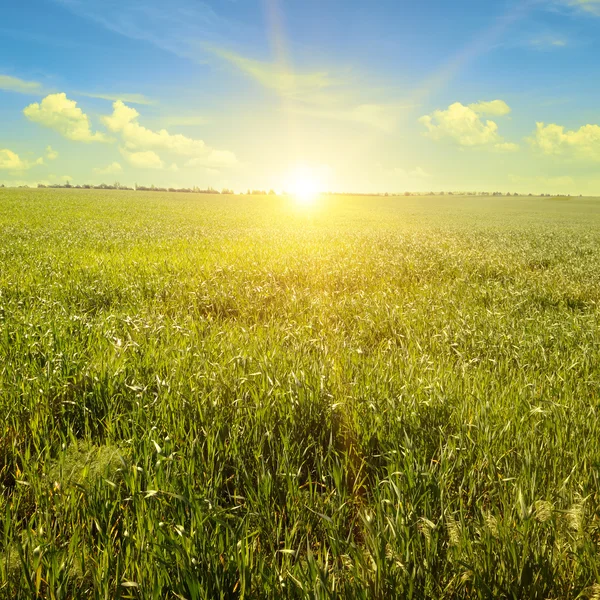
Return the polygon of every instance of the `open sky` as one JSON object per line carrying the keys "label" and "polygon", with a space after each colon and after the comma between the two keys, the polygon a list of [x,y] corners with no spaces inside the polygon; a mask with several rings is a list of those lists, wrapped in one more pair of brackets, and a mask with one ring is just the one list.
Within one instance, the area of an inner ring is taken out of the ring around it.
{"label": "open sky", "polygon": [[42,182],[113,183],[176,186],[289,189],[299,177],[310,179],[323,190],[373,192],[468,190],[600,194],[600,0],[424,0],[169,0],[30,0],[2,4],[0,24],[0,183],[11,185]]}

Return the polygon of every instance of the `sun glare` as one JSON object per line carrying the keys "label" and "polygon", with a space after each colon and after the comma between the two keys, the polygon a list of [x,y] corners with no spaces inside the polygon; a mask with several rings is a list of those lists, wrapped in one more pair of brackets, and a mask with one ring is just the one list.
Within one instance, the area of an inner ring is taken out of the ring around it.
{"label": "sun glare", "polygon": [[316,203],[321,193],[321,184],[317,175],[310,169],[303,167],[296,169],[290,181],[289,188],[297,204],[304,206],[310,206]]}
{"label": "sun glare", "polygon": [[295,199],[299,204],[306,205],[310,205],[314,204],[317,199],[319,192],[313,181],[308,180],[303,181],[299,181],[295,187],[294,194]]}

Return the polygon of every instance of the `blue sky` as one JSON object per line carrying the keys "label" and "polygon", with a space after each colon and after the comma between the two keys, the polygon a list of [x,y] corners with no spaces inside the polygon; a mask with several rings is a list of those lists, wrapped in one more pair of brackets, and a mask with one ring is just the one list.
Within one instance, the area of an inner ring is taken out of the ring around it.
{"label": "blue sky", "polygon": [[207,2],[188,0],[31,0],[26,3],[4,3],[0,28],[0,181],[8,185],[69,180],[75,183],[113,182],[181,186],[290,189],[299,177],[311,179],[321,188],[343,191],[472,190],[600,194],[600,106],[599,102],[600,0],[458,1],[407,2],[399,0],[226,0]]}

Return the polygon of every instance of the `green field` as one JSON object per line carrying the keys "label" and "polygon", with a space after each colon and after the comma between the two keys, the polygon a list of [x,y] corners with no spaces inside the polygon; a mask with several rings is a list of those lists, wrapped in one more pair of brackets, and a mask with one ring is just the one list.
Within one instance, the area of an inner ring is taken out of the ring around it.
{"label": "green field", "polygon": [[60,190],[0,190],[0,529],[0,598],[548,598],[600,598],[600,200],[586,198],[326,197],[314,208],[298,208],[287,198]]}

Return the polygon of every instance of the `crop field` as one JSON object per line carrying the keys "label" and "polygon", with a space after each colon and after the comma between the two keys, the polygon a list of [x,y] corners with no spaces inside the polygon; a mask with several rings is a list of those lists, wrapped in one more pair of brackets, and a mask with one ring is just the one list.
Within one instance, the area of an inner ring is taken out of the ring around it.
{"label": "crop field", "polygon": [[515,598],[600,598],[600,200],[589,198],[391,197],[324,197],[314,207],[299,207],[290,198],[64,190],[2,189],[0,199],[0,598],[192,598]]}

